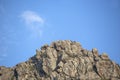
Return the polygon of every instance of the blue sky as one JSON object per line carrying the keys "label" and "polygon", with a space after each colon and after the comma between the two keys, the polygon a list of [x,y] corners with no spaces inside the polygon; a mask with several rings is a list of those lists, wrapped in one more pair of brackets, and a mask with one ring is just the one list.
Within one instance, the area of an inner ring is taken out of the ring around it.
{"label": "blue sky", "polygon": [[31,56],[35,55],[35,51],[43,45],[45,44],[49,44],[54,41],[59,40],[71,40],[80,42],[83,47],[84,48],[90,50],[93,48],[98,48],[100,55],[102,52],[106,52],[112,60],[120,64],[120,11],[120,0],[0,0],[0,65],[7,66],[13,66],[18,63],[28,60]]}

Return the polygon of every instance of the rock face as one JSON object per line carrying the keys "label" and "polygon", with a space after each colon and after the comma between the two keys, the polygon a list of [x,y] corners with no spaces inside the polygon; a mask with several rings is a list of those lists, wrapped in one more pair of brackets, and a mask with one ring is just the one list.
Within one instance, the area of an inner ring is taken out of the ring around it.
{"label": "rock face", "polygon": [[0,67],[0,80],[120,80],[120,66],[114,62],[110,60],[107,54],[105,53],[104,53],[101,55],[99,55],[98,50],[95,48],[94,48],[90,51],[87,50],[82,48],[82,46],[77,42],[68,40],[64,40],[62,41],[58,41],[54,42],[50,45],[46,45],[42,46],[40,50],[36,50],[36,55],[32,57],[27,61],[22,63],[20,63],[13,67],[12,68]]}

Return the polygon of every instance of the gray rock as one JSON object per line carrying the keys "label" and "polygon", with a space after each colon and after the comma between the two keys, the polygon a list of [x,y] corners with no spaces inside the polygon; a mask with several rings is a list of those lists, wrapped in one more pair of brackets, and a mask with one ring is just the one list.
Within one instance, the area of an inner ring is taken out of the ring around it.
{"label": "gray rock", "polygon": [[95,48],[93,48],[92,51],[94,56],[97,57],[98,55],[98,50]]}
{"label": "gray rock", "polygon": [[95,48],[92,49],[92,51],[87,50],[83,48],[82,47],[78,42],[67,40],[61,40],[59,41],[54,42],[49,46],[50,45],[45,45],[41,47],[41,50],[39,49],[36,50],[36,55],[30,58],[28,61],[20,63],[15,66],[11,68],[9,68],[1,66],[0,69],[0,80],[120,80],[120,66],[114,62],[110,60],[107,54],[105,53],[104,53],[101,55],[99,55],[98,50]]}
{"label": "gray rock", "polygon": [[101,58],[104,60],[109,60],[109,58],[107,54],[106,53],[102,53]]}

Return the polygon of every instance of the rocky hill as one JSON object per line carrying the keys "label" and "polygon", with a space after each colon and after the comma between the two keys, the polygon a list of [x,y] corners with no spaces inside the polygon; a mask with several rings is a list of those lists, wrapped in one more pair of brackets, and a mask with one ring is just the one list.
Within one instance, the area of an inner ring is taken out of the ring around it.
{"label": "rocky hill", "polygon": [[82,47],[78,42],[68,40],[64,40],[62,41],[58,41],[54,42],[49,45],[46,45],[42,46],[40,50],[36,50],[36,54],[27,61],[25,62],[20,63],[15,66],[11,68],[9,68],[2,66],[0,68],[0,80],[120,80],[120,66],[114,62],[110,60],[107,54],[105,53],[104,53],[101,55],[99,55],[98,50],[95,48],[94,48],[90,51],[83,48]]}

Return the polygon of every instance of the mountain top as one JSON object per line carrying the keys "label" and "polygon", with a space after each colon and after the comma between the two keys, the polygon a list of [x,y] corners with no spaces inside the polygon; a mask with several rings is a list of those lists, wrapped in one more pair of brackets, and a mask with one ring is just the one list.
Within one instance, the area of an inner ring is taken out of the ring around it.
{"label": "mountain top", "polygon": [[82,48],[81,44],[75,41],[65,40],[61,40],[52,43],[49,45],[47,45],[47,44],[41,47],[41,49],[36,50],[36,54],[27,61],[25,62],[20,63],[15,66],[11,68],[9,68],[2,66],[0,68],[0,80],[120,80],[120,66],[114,62],[110,60],[109,56],[105,53],[99,55],[98,50],[95,48],[94,48],[90,51],[83,48]]}

